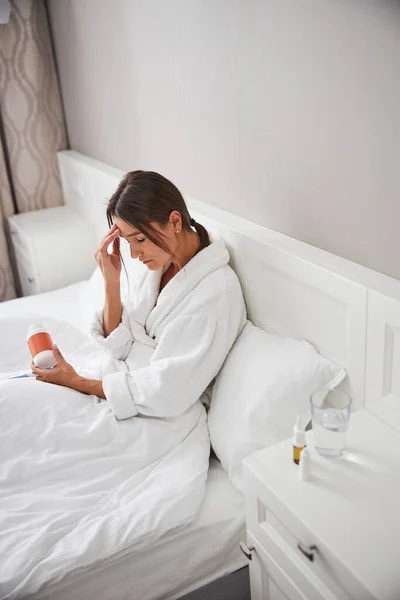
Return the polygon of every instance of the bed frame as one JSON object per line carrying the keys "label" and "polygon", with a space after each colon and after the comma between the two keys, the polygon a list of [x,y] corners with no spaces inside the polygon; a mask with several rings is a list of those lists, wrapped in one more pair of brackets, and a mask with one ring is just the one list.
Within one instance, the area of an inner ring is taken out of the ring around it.
{"label": "bed frame", "polygon": [[[368,410],[400,431],[400,281],[376,272],[194,199],[186,198],[191,214],[212,233],[225,241],[231,256],[231,263],[241,281],[248,309],[248,315],[254,324],[266,330],[309,340],[321,353],[345,366],[348,376],[343,385],[359,408]],[[94,226],[97,240],[106,232],[105,205],[123,175],[121,171],[72,151],[65,151],[57,154],[66,204]],[[234,599],[231,589],[224,595],[220,594],[220,585],[217,581],[214,591],[208,589],[206,595],[189,594],[185,600],[196,600],[201,597]],[[247,597],[239,590],[238,600]],[[246,582],[246,570],[240,575]]]}

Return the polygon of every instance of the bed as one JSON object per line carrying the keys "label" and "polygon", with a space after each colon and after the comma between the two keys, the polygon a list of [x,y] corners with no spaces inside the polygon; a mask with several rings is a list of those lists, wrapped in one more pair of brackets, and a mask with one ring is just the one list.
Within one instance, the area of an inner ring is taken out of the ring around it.
{"label": "bed", "polygon": [[[347,374],[343,387],[348,390],[356,404],[392,422],[400,424],[397,402],[400,393],[394,367],[399,347],[399,282],[195,200],[187,199],[191,214],[209,229],[212,234],[223,238],[230,252],[232,265],[238,274],[243,287],[250,319],[262,330],[308,340],[323,354],[345,367]],[[212,457],[203,501],[198,515],[188,526],[167,532],[142,553],[131,547],[107,559],[96,561],[89,569],[81,568],[65,574],[57,583],[49,581],[34,595],[35,599],[94,598],[105,599],[155,600],[159,598],[223,598],[245,600],[249,595],[246,559],[240,552],[239,541],[245,539],[245,511],[243,495],[235,487],[217,459]],[[13,340],[14,351],[3,348],[0,357],[0,372],[15,371],[28,357],[25,345],[21,341],[28,322],[40,315],[47,319],[64,323],[83,334],[87,333],[88,316],[94,302],[101,304],[101,280],[92,272],[95,264],[86,258],[88,279],[57,290],[0,304],[0,332],[3,340]],[[122,172],[72,151],[59,152],[58,158],[66,207],[86,221],[93,232],[93,249],[105,232],[104,205],[122,176]]]}
{"label": "bed", "polygon": [[[47,586],[34,596],[38,599],[69,599],[75,596],[80,599],[98,597],[102,599],[129,598],[151,599],[162,598],[179,598],[191,591],[244,567],[247,562],[239,549],[239,544],[245,535],[244,512],[244,498],[230,482],[215,456],[210,462],[205,498],[196,520],[189,526],[165,535],[152,545],[150,553],[135,553],[132,548],[113,557],[109,560],[100,561],[89,569],[80,569],[68,575],[57,584]],[[53,332],[58,332],[64,346],[73,345],[75,327],[84,330],[87,325],[85,306],[89,282],[82,281],[58,290],[5,302],[0,305],[0,314],[2,339],[12,337],[16,342],[14,351],[10,354],[5,346],[0,353],[1,371],[17,372],[23,362],[29,360],[23,340],[28,324],[39,317],[44,323],[48,323]],[[73,329],[64,330],[56,325],[58,321],[67,322]],[[245,582],[247,573],[243,573]]]}

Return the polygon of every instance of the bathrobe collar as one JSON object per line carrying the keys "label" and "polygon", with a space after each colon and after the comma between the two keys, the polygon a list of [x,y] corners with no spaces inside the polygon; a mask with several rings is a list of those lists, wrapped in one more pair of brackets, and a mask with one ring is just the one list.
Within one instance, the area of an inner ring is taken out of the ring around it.
{"label": "bathrobe collar", "polygon": [[199,252],[170,280],[157,297],[163,271],[152,272],[154,279],[151,283],[151,287],[156,289],[156,295],[154,299],[153,309],[150,313],[147,320],[146,327],[150,334],[156,329],[159,324],[205,277],[217,269],[228,264],[229,260],[229,254],[222,240],[216,240]]}

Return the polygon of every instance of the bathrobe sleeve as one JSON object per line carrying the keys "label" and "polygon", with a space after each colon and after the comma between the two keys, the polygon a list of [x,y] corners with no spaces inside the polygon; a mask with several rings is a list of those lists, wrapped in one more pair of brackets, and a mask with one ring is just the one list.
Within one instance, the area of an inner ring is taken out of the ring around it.
{"label": "bathrobe sleeve", "polygon": [[92,338],[96,340],[106,351],[111,358],[121,360],[125,360],[129,353],[132,344],[134,340],[129,323],[129,316],[127,307],[123,304],[122,311],[121,323],[113,330],[109,336],[105,337],[104,333],[103,318],[103,310],[95,314],[94,318],[91,324],[91,329],[90,331]]}
{"label": "bathrobe sleeve", "polygon": [[220,369],[227,353],[227,322],[206,314],[182,315],[165,327],[148,366],[133,371],[117,372],[104,376],[103,387],[106,398],[117,419],[126,419],[140,414],[148,416],[165,418],[179,416],[196,402]]}

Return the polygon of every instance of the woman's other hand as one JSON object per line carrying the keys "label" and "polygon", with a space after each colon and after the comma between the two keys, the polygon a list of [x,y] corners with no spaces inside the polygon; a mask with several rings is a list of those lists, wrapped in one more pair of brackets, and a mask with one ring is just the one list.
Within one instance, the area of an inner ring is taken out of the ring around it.
{"label": "woman's other hand", "polygon": [[[119,241],[120,232],[115,223],[101,242],[95,254],[96,261],[99,266],[106,284],[109,283],[119,283],[121,272],[121,260],[119,252]],[[112,243],[112,252],[108,253],[108,248]]]}
{"label": "woman's other hand", "polygon": [[64,358],[56,345],[54,345],[52,349],[54,355],[57,362],[53,368],[48,370],[36,367],[33,362],[31,364],[32,372],[36,375],[36,379],[40,381],[51,383],[74,389],[76,389],[80,378],[78,374],[74,369]]}

